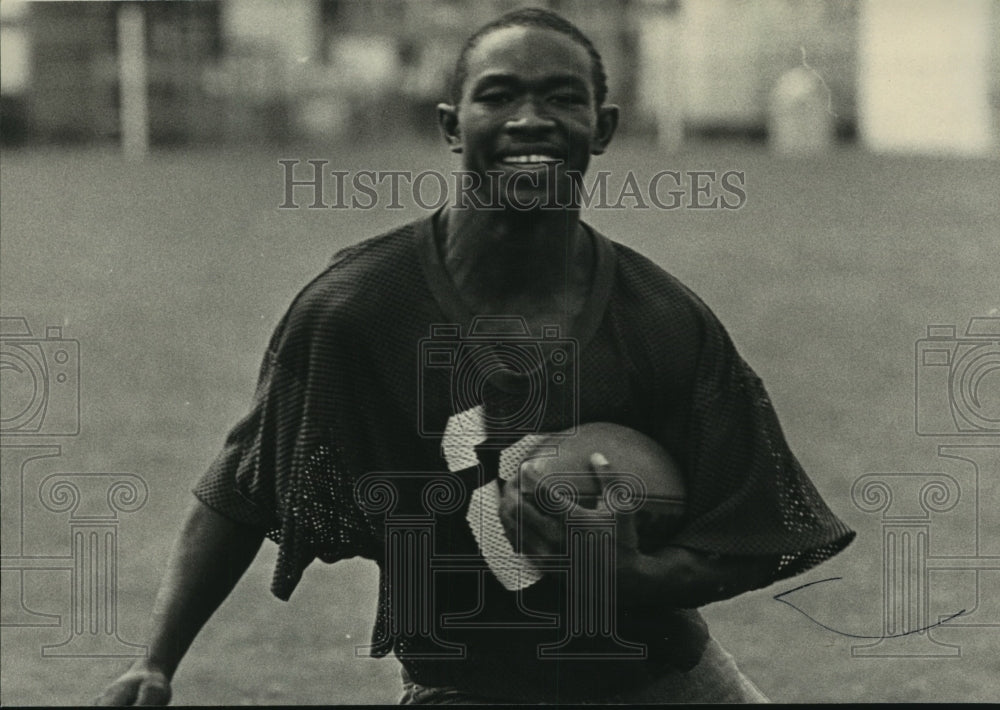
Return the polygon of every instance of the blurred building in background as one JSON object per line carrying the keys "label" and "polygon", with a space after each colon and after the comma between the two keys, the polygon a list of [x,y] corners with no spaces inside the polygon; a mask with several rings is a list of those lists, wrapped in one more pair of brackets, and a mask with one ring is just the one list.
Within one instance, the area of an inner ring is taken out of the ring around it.
{"label": "blurred building in background", "polygon": [[[116,142],[141,125],[151,146],[376,138],[406,130],[431,135],[436,132],[434,105],[446,97],[448,79],[463,40],[479,25],[525,2],[518,0],[213,0],[118,3],[0,1],[3,88],[0,127],[4,143]],[[871,83],[858,64],[873,53],[858,44],[879,45],[880,32],[893,33],[891,22],[865,23],[865,5],[897,0],[533,0],[568,16],[590,35],[606,60],[612,100],[624,107],[623,132],[658,136],[661,144],[672,147],[691,137],[734,136],[762,139],[775,130],[774,111],[808,99],[820,105],[821,130],[841,139],[852,139],[860,127],[859,96],[869,96]],[[995,48],[981,63],[986,92],[976,100],[988,109],[989,134],[995,137],[1000,91],[1000,64]],[[997,3],[986,0],[957,0],[986,7],[988,41],[1000,46]],[[775,102],[775,89],[785,86],[785,103]],[[956,0],[919,0],[952,8]]]}

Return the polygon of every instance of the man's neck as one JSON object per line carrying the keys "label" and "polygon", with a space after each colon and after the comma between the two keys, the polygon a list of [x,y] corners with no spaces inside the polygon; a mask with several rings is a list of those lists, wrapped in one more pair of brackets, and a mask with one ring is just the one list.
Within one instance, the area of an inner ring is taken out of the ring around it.
{"label": "man's neck", "polygon": [[444,264],[463,299],[477,312],[498,312],[514,309],[527,317],[558,312],[571,315],[580,309],[590,285],[593,266],[593,255],[590,237],[580,224],[579,209],[537,211],[453,209],[442,214]]}

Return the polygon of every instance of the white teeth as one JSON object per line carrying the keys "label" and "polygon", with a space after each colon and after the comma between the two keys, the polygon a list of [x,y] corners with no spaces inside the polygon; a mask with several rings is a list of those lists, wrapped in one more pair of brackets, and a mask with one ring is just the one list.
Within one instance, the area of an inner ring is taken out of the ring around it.
{"label": "white teeth", "polygon": [[543,154],[532,154],[530,155],[517,155],[504,157],[501,162],[511,164],[526,164],[541,163],[556,162],[558,159],[552,156]]}

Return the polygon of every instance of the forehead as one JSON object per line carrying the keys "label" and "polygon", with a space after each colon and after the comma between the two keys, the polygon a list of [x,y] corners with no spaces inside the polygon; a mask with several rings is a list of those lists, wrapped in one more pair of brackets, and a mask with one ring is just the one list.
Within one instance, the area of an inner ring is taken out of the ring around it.
{"label": "forehead", "polygon": [[497,73],[509,74],[528,81],[536,80],[555,75],[574,75],[590,86],[591,81],[591,59],[587,49],[570,37],[560,32],[545,28],[515,26],[503,28],[490,32],[481,38],[467,57],[467,80],[470,85],[485,75]]}

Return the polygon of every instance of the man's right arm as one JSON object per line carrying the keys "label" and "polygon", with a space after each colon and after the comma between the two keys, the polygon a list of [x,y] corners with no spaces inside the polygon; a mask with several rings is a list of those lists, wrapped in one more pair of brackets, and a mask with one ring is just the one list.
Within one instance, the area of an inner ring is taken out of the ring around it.
{"label": "man's right arm", "polygon": [[147,657],[138,660],[128,671],[109,686],[95,702],[100,705],[163,705],[170,700],[170,682],[181,660],[203,625],[226,598],[253,560],[263,541],[263,532],[234,522],[216,512],[200,501],[196,501],[189,513],[176,543],[155,603]]}

